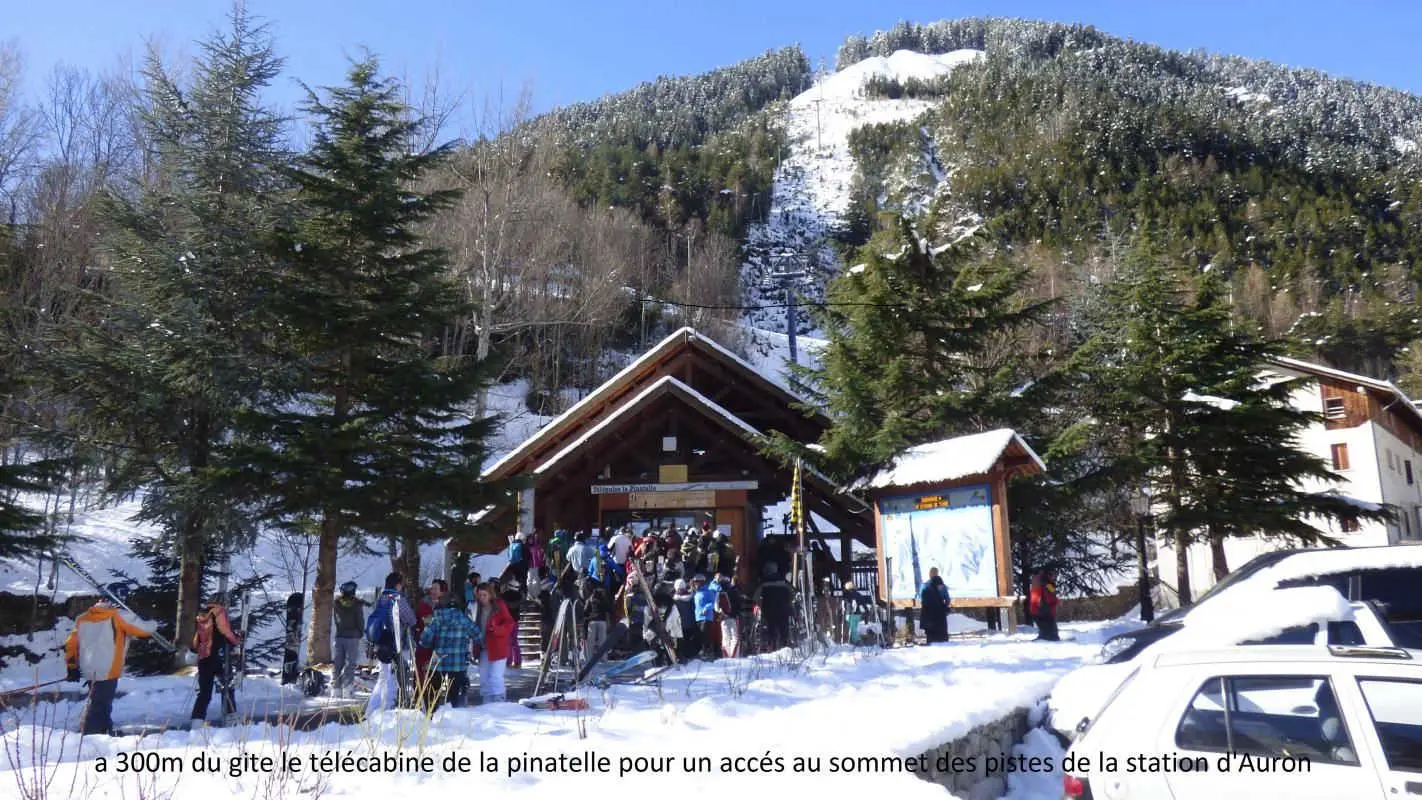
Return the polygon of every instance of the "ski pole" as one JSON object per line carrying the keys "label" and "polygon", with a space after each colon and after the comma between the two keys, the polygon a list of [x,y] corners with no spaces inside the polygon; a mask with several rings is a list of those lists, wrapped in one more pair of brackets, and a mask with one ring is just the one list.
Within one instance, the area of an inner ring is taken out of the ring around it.
{"label": "ski pole", "polygon": [[68,678],[58,678],[18,689],[0,692],[0,698],[6,698],[17,695],[28,693],[50,685],[66,682]]}

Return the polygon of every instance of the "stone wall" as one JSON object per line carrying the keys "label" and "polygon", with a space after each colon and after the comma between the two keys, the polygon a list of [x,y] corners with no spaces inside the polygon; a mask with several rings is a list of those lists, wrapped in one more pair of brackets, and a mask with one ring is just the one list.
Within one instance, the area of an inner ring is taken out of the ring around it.
{"label": "stone wall", "polygon": [[[930,750],[924,754],[926,762],[931,768],[928,772],[916,773],[922,779],[944,786],[953,794],[969,800],[996,800],[1007,792],[1006,777],[1001,773],[988,775],[986,761],[988,757],[999,758],[1011,755],[1015,746],[1024,738],[1028,731],[1029,708],[1018,708],[1006,714],[998,720],[979,726],[960,738]],[[958,764],[973,764],[973,769],[938,771],[936,766],[953,764],[956,758]]]}

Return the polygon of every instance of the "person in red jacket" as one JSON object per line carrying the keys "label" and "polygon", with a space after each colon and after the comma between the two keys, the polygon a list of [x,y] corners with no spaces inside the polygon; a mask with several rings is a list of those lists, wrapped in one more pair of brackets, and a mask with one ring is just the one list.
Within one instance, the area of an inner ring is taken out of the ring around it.
{"label": "person in red jacket", "polygon": [[484,632],[484,641],[479,660],[480,695],[483,703],[502,702],[506,699],[504,675],[511,649],[514,629],[514,620],[505,603],[489,583],[483,583],[476,589],[476,601],[478,605],[478,624]]}
{"label": "person in red jacket", "polygon": [[434,653],[434,649],[424,647],[420,644],[424,628],[433,618],[435,611],[441,604],[448,591],[448,583],[438,578],[433,580],[425,596],[416,607],[416,622],[411,636],[415,643],[414,658],[416,675],[415,692],[422,697],[429,680],[429,664]]}
{"label": "person in red jacket", "polygon": [[1033,576],[1029,599],[1029,613],[1037,627],[1039,640],[1059,641],[1056,619],[1056,611],[1059,601],[1055,585],[1055,573],[1050,570],[1045,570]]}

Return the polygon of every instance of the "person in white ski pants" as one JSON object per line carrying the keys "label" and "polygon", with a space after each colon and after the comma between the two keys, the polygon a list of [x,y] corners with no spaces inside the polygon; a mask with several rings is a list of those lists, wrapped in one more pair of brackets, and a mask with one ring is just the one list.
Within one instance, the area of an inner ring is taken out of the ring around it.
{"label": "person in white ski pants", "polygon": [[398,617],[398,625],[391,624],[381,641],[376,644],[376,653],[378,662],[378,677],[367,704],[366,713],[393,708],[398,701],[400,692],[399,681],[394,673],[397,659],[405,658],[400,646],[409,642],[408,631],[414,626],[416,619],[414,611],[402,593],[404,576],[397,572],[393,572],[386,578],[385,589],[376,605],[379,610],[382,602],[388,598],[393,606],[392,616]]}

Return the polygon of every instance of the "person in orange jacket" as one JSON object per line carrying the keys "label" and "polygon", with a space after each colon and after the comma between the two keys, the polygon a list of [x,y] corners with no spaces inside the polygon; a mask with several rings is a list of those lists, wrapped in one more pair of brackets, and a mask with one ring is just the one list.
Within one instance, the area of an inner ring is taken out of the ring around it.
{"label": "person in orange jacket", "polygon": [[101,600],[76,619],[75,627],[65,641],[65,657],[69,681],[89,681],[89,700],[81,724],[82,734],[112,734],[112,707],[116,692],[117,682],[123,671],[128,637],[149,638],[152,633],[125,620],[114,605],[105,600]]}
{"label": "person in orange jacket", "polygon": [[190,728],[202,727],[205,723],[206,714],[217,678],[222,675],[221,697],[224,715],[236,713],[235,693],[232,687],[233,676],[225,674],[228,648],[240,645],[241,637],[233,631],[226,608],[216,598],[208,601],[205,611],[198,615],[191,648],[197,657],[199,685],[198,693],[191,715]]}
{"label": "person in orange jacket", "polygon": [[1033,619],[1038,631],[1038,640],[1059,641],[1056,619],[1056,611],[1059,601],[1055,585],[1055,573],[1051,570],[1045,570],[1034,575],[1029,596],[1029,613]]}

